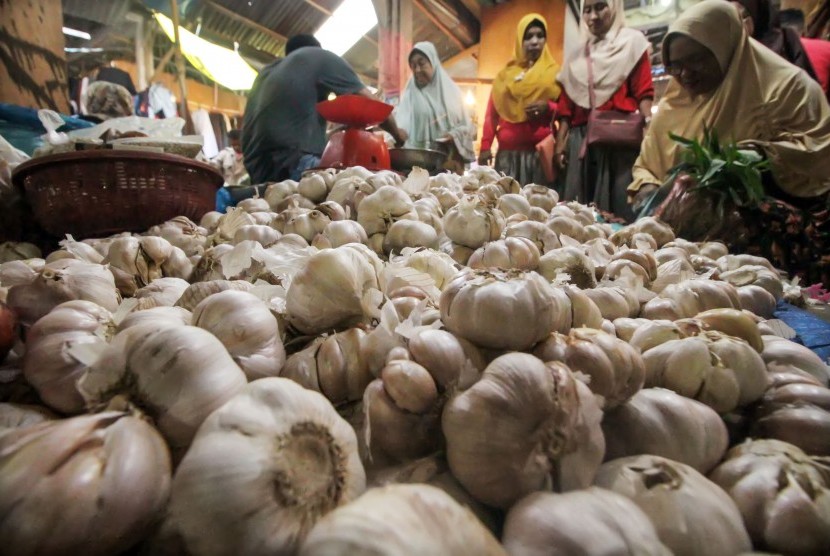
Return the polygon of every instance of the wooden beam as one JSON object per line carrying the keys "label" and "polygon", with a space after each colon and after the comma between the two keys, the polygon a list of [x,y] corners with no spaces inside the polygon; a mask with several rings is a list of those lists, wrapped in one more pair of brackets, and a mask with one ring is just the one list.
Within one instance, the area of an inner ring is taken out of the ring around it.
{"label": "wooden beam", "polygon": [[170,0],[174,33],[175,52],[177,73],[179,88],[180,114],[187,122],[188,120],[185,115],[187,114],[187,105],[186,101],[187,95],[185,62],[181,47],[179,28],[179,13],[177,0]]}
{"label": "wooden beam", "polygon": [[477,59],[479,54],[480,47],[480,43],[467,48],[445,60],[441,62],[445,69],[451,67],[456,63],[470,57]]}
{"label": "wooden beam", "polygon": [[464,50],[466,46],[463,42],[454,35],[450,29],[433,14],[426,7],[422,0],[412,0],[414,5],[434,24],[453,42],[457,45],[460,50]]}
{"label": "wooden beam", "polygon": [[490,78],[472,78],[454,77],[453,80],[456,84],[463,85],[492,85],[494,79]]}
{"label": "wooden beam", "polygon": [[481,7],[478,0],[459,0],[461,4],[465,6],[476,19],[480,19]]}
{"label": "wooden beam", "polygon": [[244,24],[273,38],[274,39],[283,43],[287,41],[287,37],[279,33],[256,22],[238,14],[235,12],[211,0],[203,0],[204,3],[224,16]]}
{"label": "wooden beam", "polygon": [[152,84],[164,71],[166,66],[169,62],[173,56],[175,52],[175,46],[173,46],[163,56],[154,70],[153,74],[148,81],[149,84]]}
{"label": "wooden beam", "polygon": [[[332,16],[332,11],[320,4],[314,0],[304,0],[307,4],[316,9],[322,13],[328,16]],[[365,34],[361,37],[372,43],[374,46],[378,46],[378,43],[375,39]]]}

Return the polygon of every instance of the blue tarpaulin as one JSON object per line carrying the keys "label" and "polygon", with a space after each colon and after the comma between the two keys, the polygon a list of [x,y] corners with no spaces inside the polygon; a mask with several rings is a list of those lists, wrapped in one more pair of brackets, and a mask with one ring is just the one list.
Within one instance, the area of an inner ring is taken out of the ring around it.
{"label": "blue tarpaulin", "polygon": [[[42,144],[41,135],[45,134],[46,130],[38,117],[38,110],[6,103],[0,103],[0,134],[16,148],[31,156],[36,148]],[[78,129],[93,127],[94,123],[72,116],[60,115],[65,124],[57,131],[66,132]]]}
{"label": "blue tarpaulin", "polygon": [[826,363],[830,358],[830,323],[804,310],[783,302],[779,302],[774,315],[796,331],[797,335],[793,340],[807,347],[817,354]]}

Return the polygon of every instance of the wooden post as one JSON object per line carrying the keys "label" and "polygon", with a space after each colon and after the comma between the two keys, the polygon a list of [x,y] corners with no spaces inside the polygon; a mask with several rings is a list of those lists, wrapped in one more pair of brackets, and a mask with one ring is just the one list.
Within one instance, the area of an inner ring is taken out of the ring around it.
{"label": "wooden post", "polygon": [[409,75],[408,62],[408,55],[412,45],[412,19],[413,9],[412,0],[372,0],[378,16],[379,32],[379,71],[378,86],[386,100],[396,103],[402,92]]}
{"label": "wooden post", "polygon": [[177,0],[170,0],[174,30],[174,35],[176,63],[177,72],[179,87],[180,116],[186,119],[186,127],[189,120],[187,106],[187,95],[185,75],[185,65],[184,58],[182,53],[179,32],[179,16]]}

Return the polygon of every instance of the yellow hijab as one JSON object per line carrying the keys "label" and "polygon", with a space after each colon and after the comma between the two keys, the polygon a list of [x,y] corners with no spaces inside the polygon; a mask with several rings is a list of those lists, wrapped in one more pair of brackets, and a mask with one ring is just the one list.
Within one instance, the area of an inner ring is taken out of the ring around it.
{"label": "yellow hijab", "polygon": [[[514,51],[514,58],[496,77],[493,84],[492,95],[495,108],[502,119],[515,123],[526,121],[525,106],[532,102],[540,100],[557,100],[561,91],[555,79],[560,69],[547,47],[547,42],[550,38],[547,22],[541,14],[531,13],[522,18],[517,27],[517,36]],[[526,62],[522,45],[525,32],[534,20],[540,21],[544,26],[546,37],[546,43],[538,60],[528,70],[524,67]]]}
{"label": "yellow hijab", "polygon": [[661,184],[670,169],[680,161],[680,147],[667,135],[670,131],[683,137],[701,139],[705,127],[716,130],[721,140],[758,146],[770,161],[772,172],[779,186],[789,194],[800,197],[813,197],[830,190],[830,108],[819,85],[798,68],[747,36],[735,9],[724,0],[705,0],[685,11],[672,25],[663,43],[664,58],[672,35],[683,34],[706,46],[715,56],[725,75],[723,83],[712,93],[694,98],[672,78],[642,144],[641,153],[633,168],[634,182],[627,188],[631,196],[644,184]]}

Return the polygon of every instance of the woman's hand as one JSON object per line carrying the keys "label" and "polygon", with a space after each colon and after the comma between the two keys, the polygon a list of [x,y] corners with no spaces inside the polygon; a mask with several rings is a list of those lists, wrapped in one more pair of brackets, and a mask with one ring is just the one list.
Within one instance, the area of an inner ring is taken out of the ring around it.
{"label": "woman's hand", "polygon": [[642,207],[659,187],[657,184],[643,184],[634,197],[632,204],[632,209],[635,211],[639,211]]}
{"label": "woman's hand", "polygon": [[478,164],[482,166],[489,165],[493,158],[492,152],[489,150],[482,150],[479,155],[478,160]]}
{"label": "woman's hand", "polygon": [[409,137],[407,132],[405,129],[399,128],[398,131],[397,136],[394,137],[396,147],[402,147]]}
{"label": "woman's hand", "polygon": [[554,163],[560,170],[564,170],[567,166],[568,161],[567,160],[567,156],[565,152],[554,151]]}
{"label": "woman's hand", "polygon": [[543,117],[548,114],[548,106],[547,101],[541,100],[527,104],[525,107],[525,112],[529,120],[530,119],[538,119]]}

